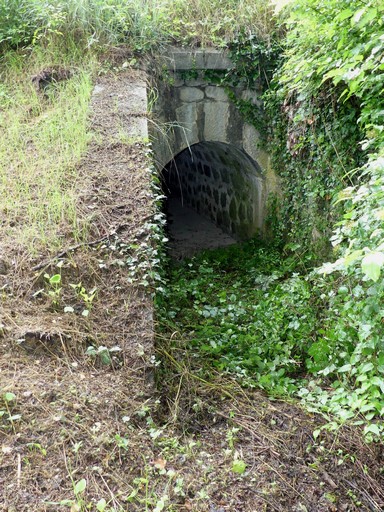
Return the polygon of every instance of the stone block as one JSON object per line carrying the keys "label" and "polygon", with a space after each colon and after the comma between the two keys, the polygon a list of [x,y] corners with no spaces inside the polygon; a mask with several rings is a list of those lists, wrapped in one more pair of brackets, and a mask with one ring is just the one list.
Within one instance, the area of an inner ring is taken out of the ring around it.
{"label": "stone block", "polygon": [[216,141],[227,142],[227,129],[229,118],[229,105],[224,102],[217,102],[209,101],[204,104],[205,123],[204,124],[204,139],[207,141]]}
{"label": "stone block", "polygon": [[176,109],[176,121],[179,126],[175,126],[175,132],[180,140],[185,145],[189,146],[195,144],[198,140],[198,135],[197,116],[196,105],[192,103],[188,104],[185,104],[180,107]]}
{"label": "stone block", "polygon": [[237,219],[237,203],[235,198],[233,197],[231,200],[229,208],[229,212],[230,218],[232,221],[236,221]]}
{"label": "stone block", "polygon": [[233,64],[226,53],[220,50],[212,49],[202,50],[198,49],[194,51],[174,47],[174,48],[167,48],[167,55],[163,55],[165,63],[168,69],[175,70],[211,69],[229,69],[233,68]]}
{"label": "stone block", "polygon": [[261,107],[262,106],[262,102],[260,99],[260,94],[253,90],[247,89],[246,89],[241,92],[241,99],[245,101],[250,101],[252,104],[257,105]]}
{"label": "stone block", "polygon": [[246,188],[249,186],[242,172],[240,171],[236,171],[238,172],[233,172],[231,175],[231,180],[233,187],[237,194],[241,195]]}
{"label": "stone block", "polygon": [[176,77],[171,77],[170,82],[170,86],[172,87],[179,88],[185,85],[186,85],[185,81],[182,79],[175,76]]}
{"label": "stone block", "polygon": [[223,87],[216,86],[209,86],[205,87],[205,93],[206,97],[210,99],[214,99],[215,101],[219,101],[228,102],[229,104],[229,99],[227,94]]}
{"label": "stone block", "polygon": [[228,69],[232,69],[234,65],[230,59],[227,54],[219,50],[210,49],[204,52],[204,68],[202,69],[223,70]]}
{"label": "stone block", "polygon": [[188,87],[184,86],[186,87],[181,87],[179,90],[179,95],[180,99],[182,102],[191,103],[198,101],[200,101],[204,99],[204,93],[201,89],[194,87]]}
{"label": "stone block", "polygon": [[129,117],[129,121],[125,128],[124,133],[120,134],[124,137],[125,134],[128,138],[139,139],[146,141],[149,137],[148,130],[148,122],[146,118],[142,117]]}
{"label": "stone block", "polygon": [[259,164],[262,169],[260,160],[261,152],[259,148],[260,136],[258,132],[255,127],[249,124],[244,124],[243,129],[243,147],[245,151],[253,160]]}

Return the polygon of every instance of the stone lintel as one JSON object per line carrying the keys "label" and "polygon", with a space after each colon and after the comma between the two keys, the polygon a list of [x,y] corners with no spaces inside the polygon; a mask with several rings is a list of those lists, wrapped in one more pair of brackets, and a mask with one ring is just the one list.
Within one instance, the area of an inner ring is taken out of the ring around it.
{"label": "stone lintel", "polygon": [[192,50],[172,47],[162,54],[166,65],[169,70],[205,70],[205,69],[220,70],[231,69],[233,65],[226,52],[215,49],[196,49]]}

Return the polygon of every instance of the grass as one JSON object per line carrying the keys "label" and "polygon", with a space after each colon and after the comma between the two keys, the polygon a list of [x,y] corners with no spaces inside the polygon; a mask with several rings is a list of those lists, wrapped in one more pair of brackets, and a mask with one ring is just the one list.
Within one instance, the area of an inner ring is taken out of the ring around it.
{"label": "grass", "polygon": [[272,26],[271,12],[272,8],[268,0],[211,0],[149,0],[142,2],[135,0],[61,0],[54,2],[42,3],[35,0],[11,0],[0,12],[0,38],[0,42],[13,45],[23,45],[36,42],[40,43],[56,37],[85,42],[87,47],[97,47],[101,45],[113,45],[123,43],[138,51],[144,51],[168,42],[202,45],[218,44],[223,45],[241,30],[250,30],[261,34],[268,35]]}
{"label": "grass", "polygon": [[0,210],[5,216],[1,228],[3,240],[9,237],[33,253],[48,247],[53,250],[61,245],[63,236],[76,240],[80,238],[83,229],[76,210],[80,178],[76,169],[90,139],[88,127],[88,109],[92,86],[89,68],[73,68],[73,77],[44,91],[36,91],[30,76],[56,62],[45,53],[36,52],[29,56],[13,53],[4,56],[1,71],[2,82],[0,93],[0,127],[2,134],[0,142]]}

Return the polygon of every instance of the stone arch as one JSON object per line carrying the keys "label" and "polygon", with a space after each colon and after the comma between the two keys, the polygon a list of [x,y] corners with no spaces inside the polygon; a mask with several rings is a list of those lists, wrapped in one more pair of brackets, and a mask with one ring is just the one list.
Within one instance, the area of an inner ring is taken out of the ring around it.
{"label": "stone arch", "polygon": [[259,166],[245,151],[225,142],[217,141],[202,141],[184,149],[175,156],[164,168],[162,172],[165,192],[173,196],[178,196],[184,204],[191,207],[201,214],[209,218],[226,232],[239,240],[249,238],[263,230],[264,180]]}
{"label": "stone arch", "polygon": [[[191,155],[191,149],[206,143],[206,148],[215,143],[217,149],[225,147],[236,163],[241,161],[252,192],[249,196],[250,203],[244,216],[249,224],[247,228],[236,229],[234,234],[241,238],[246,237],[242,233],[264,231],[265,225],[266,200],[269,194],[279,189],[278,180],[270,166],[270,159],[259,133],[255,127],[247,122],[220,83],[206,78],[214,73],[222,71],[226,72],[232,65],[226,54],[215,49],[189,50],[170,48],[154,67],[157,71],[161,67],[161,72],[154,72],[152,84],[156,99],[153,104],[150,131],[155,161],[159,171],[170,166],[169,162],[176,161],[180,154]],[[238,99],[250,102],[263,108],[259,90],[249,89],[244,82],[231,89]],[[239,199],[232,202],[232,213],[243,214],[243,201]],[[220,219],[212,218],[219,224]]]}

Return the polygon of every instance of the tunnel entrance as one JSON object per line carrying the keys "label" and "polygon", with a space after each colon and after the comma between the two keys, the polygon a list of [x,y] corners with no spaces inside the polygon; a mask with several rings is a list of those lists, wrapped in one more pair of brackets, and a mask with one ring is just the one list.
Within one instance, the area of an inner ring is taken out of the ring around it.
{"label": "tunnel entrance", "polygon": [[163,191],[167,198],[165,208],[167,216],[171,255],[177,258],[191,256],[201,250],[226,246],[254,236],[262,228],[262,204],[263,182],[259,166],[242,150],[223,142],[201,142],[183,150],[166,165],[162,172]]}

